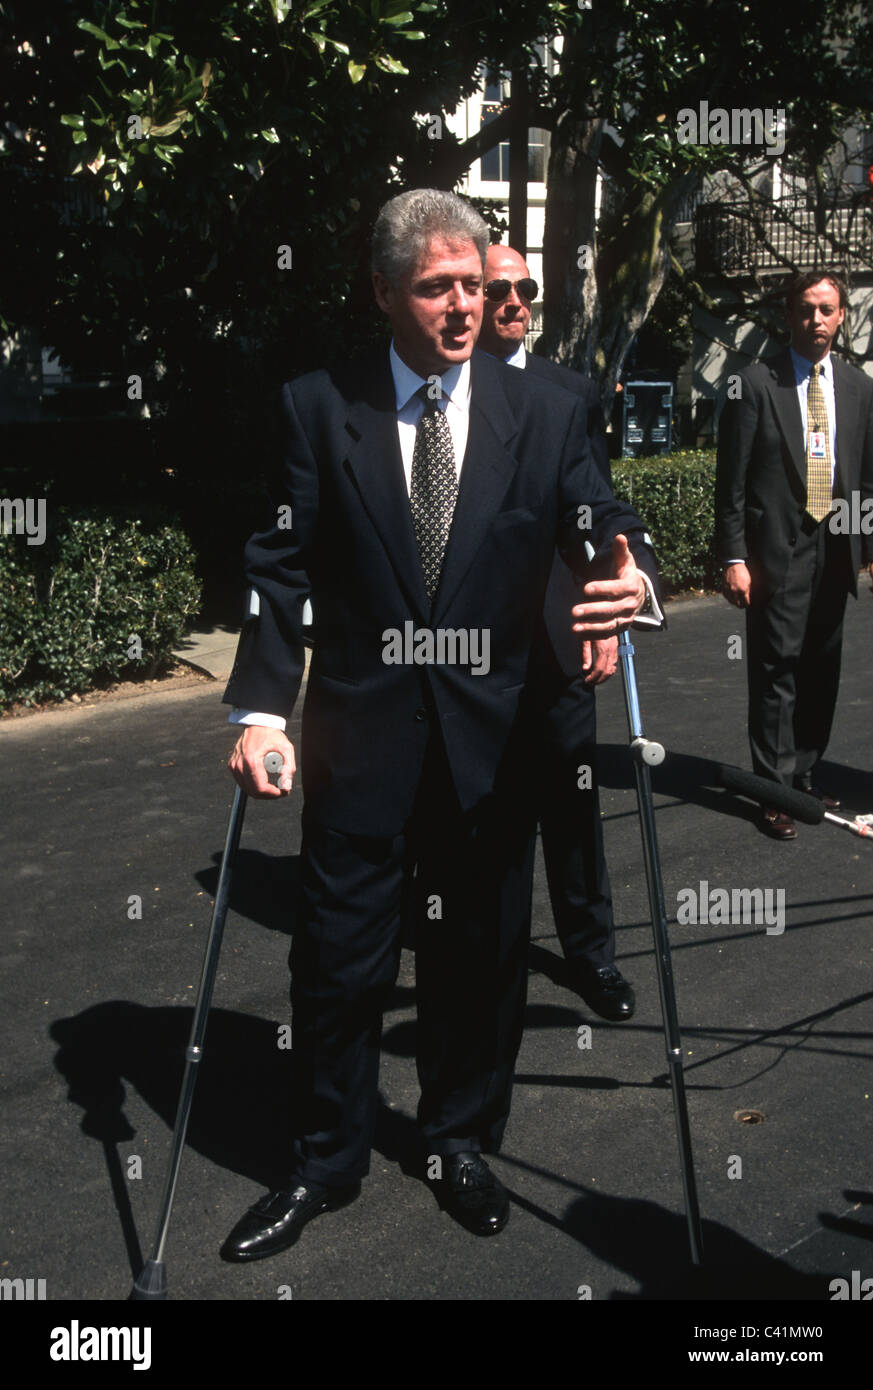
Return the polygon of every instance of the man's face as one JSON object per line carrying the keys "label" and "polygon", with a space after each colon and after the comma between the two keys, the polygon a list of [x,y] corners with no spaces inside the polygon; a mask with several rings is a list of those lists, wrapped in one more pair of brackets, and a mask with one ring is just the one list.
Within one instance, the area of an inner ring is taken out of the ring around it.
{"label": "man's face", "polygon": [[527,266],[520,254],[504,246],[490,246],[486,258],[485,283],[498,279],[509,280],[513,286],[506,298],[498,303],[486,298],[484,302],[484,314],[479,346],[485,351],[499,357],[509,357],[524,339],[531,316],[531,302],[520,296],[515,286],[517,281],[529,277]]}
{"label": "man's face", "polygon": [[829,280],[822,280],[809,288],[796,298],[787,316],[791,329],[791,342],[797,353],[816,363],[826,356],[844,319],[844,311],[840,306],[840,297],[837,289]]}
{"label": "man's face", "polygon": [[373,275],[374,292],[379,305],[390,321],[397,352],[406,365],[423,377],[440,373],[470,358],[481,326],[483,299],[483,276],[481,259],[473,242],[449,243],[437,237],[431,239],[417,265],[393,286],[379,272]]}

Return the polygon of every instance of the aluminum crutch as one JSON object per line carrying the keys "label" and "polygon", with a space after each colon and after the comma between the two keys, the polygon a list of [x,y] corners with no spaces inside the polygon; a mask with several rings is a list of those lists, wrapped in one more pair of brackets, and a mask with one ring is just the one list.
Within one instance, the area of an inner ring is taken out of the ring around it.
{"label": "aluminum crutch", "polygon": [[650,768],[663,762],[666,752],[661,744],[649,740],[643,735],[634,662],[634,648],[627,629],[620,633],[618,651],[621,665],[632,758],[634,763],[641,831],[669,1074],[672,1090],[680,1158],[680,1165],[691,1257],[694,1265],[701,1266],[703,1245],[683,1071],[683,1056],[675,996],[670,949],[654,814]]}
{"label": "aluminum crutch", "polygon": [[[134,1301],[166,1299],[168,1286],[164,1261],[164,1250],[180,1167],[199,1064],[203,1055],[203,1044],[221,947],[227,910],[232,869],[240,838],[247,800],[247,794],[237,785],[229,819],[209,934],[186,1055],[185,1069],[177,1109],[170,1155],[161,1207],[151,1258],[147,1259],[135,1281],[129,1298]],[[282,755],[272,751],[264,757],[264,767],[274,785],[283,766]]]}

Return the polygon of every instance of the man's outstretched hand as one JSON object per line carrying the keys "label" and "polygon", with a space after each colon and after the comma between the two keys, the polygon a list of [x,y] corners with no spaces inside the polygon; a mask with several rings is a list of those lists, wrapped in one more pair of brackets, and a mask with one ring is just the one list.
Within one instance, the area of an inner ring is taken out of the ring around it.
{"label": "man's outstretched hand", "polygon": [[573,631],[592,639],[601,639],[616,636],[619,630],[628,627],[646,599],[646,586],[628,546],[626,535],[620,534],[614,538],[612,549],[612,577],[607,580],[592,581],[584,586],[585,602],[573,607]]}
{"label": "man's outstretched hand", "polygon": [[[236,744],[228,762],[229,769],[240,787],[251,797],[267,799],[288,795],[292,788],[296,762],[293,746],[281,730],[257,725],[246,726]],[[270,783],[264,764],[265,755],[274,751],[279,753],[285,763],[277,787]]]}

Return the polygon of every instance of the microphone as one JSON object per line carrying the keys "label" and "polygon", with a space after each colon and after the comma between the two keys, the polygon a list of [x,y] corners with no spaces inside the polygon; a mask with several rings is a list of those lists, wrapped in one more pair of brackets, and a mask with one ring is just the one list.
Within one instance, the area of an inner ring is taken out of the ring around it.
{"label": "microphone", "polygon": [[731,765],[718,764],[719,783],[728,790],[748,797],[764,806],[771,806],[805,824],[820,824],[825,818],[825,807],[818,799],[777,782],[760,777]]}

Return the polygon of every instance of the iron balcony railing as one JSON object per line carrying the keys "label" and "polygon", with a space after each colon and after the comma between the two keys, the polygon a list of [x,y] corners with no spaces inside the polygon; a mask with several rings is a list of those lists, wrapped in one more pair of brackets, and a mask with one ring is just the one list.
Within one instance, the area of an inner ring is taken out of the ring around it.
{"label": "iron balcony railing", "polygon": [[829,208],[823,213],[797,201],[749,204],[701,204],[695,212],[695,257],[697,271],[736,276],[801,269],[823,264],[837,264],[858,269],[873,268],[873,210],[869,202],[859,200],[851,204]]}

